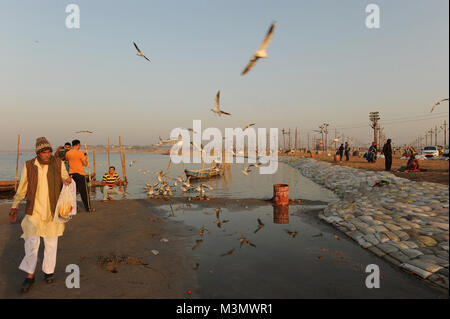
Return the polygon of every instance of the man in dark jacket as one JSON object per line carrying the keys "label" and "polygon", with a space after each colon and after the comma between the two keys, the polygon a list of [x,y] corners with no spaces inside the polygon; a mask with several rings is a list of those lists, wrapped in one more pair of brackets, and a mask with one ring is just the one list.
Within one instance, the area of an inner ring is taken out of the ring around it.
{"label": "man in dark jacket", "polygon": [[344,149],[344,145],[342,143],[341,146],[339,148],[338,153],[340,157],[340,161],[342,161]]}
{"label": "man in dark jacket", "polygon": [[382,152],[384,154],[385,158],[385,169],[386,171],[390,171],[391,170],[392,162],[392,154],[391,139],[388,139],[383,147]]}

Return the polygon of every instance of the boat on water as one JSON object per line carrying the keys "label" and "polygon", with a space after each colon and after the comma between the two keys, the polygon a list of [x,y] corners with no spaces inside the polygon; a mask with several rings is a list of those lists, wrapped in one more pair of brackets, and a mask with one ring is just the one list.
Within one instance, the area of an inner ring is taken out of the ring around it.
{"label": "boat on water", "polygon": [[[15,193],[15,181],[13,180],[11,181],[0,181],[0,192],[3,193]],[[19,181],[18,180],[17,183],[17,187],[19,183]]]}
{"label": "boat on water", "polygon": [[193,179],[212,178],[210,177],[220,176],[221,174],[221,169],[217,167],[209,167],[211,168],[207,168],[196,170],[192,170],[186,169],[184,170],[186,177],[186,178],[191,177],[191,181]]}

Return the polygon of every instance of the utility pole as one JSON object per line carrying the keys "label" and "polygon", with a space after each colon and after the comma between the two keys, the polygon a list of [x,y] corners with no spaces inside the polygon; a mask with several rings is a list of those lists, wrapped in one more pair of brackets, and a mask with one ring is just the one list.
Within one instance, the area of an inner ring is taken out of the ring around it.
{"label": "utility pole", "polygon": [[379,112],[370,112],[369,117],[369,118],[372,123],[371,127],[374,129],[374,141],[378,148],[377,137],[377,130],[378,122],[380,119]]}
{"label": "utility pole", "polygon": [[437,146],[438,142],[437,137],[438,132],[437,125],[435,127],[435,132],[434,130],[435,136],[435,143]]}
{"label": "utility pole", "polygon": [[308,131],[307,136],[307,147],[309,151],[310,149],[310,136]]}
{"label": "utility pole", "polygon": [[328,145],[327,141],[328,129],[329,124],[327,123],[323,123],[324,130],[325,136],[325,142],[324,146],[325,150],[328,150]]}
{"label": "utility pole", "polygon": [[426,132],[425,137],[425,146],[428,145],[428,132]]}
{"label": "utility pole", "polygon": [[285,150],[285,133],[286,133],[283,127],[282,131],[283,139],[283,153]]}
{"label": "utility pole", "polygon": [[298,130],[296,126],[295,133],[295,148],[296,152],[298,148],[298,138],[297,140]]}
{"label": "utility pole", "polygon": [[443,125],[441,125],[441,129],[443,130],[444,136],[444,146],[443,144],[444,148],[447,144],[446,136],[447,134],[447,125],[445,120]]}
{"label": "utility pole", "polygon": [[337,137],[337,131],[335,128],[334,142],[335,148],[335,152],[337,148],[336,144],[338,142],[336,141]]}
{"label": "utility pole", "polygon": [[290,152],[291,149],[291,130],[289,127],[288,134],[289,145],[288,148]]}
{"label": "utility pole", "polygon": [[430,135],[430,145],[433,145],[433,129],[432,129],[429,131],[428,132]]}

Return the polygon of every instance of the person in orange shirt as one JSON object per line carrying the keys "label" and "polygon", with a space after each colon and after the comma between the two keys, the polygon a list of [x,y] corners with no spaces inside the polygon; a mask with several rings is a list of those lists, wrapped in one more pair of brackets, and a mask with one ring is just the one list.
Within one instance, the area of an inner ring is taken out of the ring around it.
{"label": "person in orange shirt", "polygon": [[66,153],[66,159],[69,165],[69,174],[73,179],[80,194],[85,208],[87,212],[93,212],[94,210],[90,204],[90,199],[88,195],[88,191],[85,176],[84,167],[87,166],[87,159],[84,153],[80,151],[80,140],[72,140],[72,149]]}

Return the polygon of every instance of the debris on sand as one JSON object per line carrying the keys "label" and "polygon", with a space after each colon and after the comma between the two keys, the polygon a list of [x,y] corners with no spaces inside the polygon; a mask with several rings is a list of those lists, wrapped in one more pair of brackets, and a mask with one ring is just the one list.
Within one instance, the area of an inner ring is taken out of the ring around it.
{"label": "debris on sand", "polygon": [[97,263],[103,270],[110,271],[114,273],[117,273],[117,267],[119,264],[132,265],[143,265],[145,266],[149,264],[142,261],[138,258],[130,256],[121,256],[113,255],[111,256],[102,256],[98,257]]}

